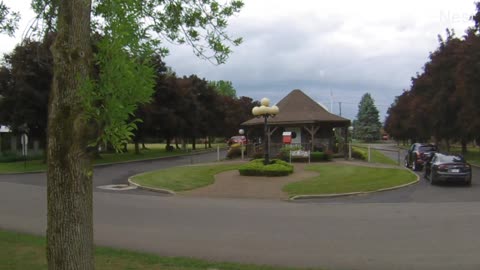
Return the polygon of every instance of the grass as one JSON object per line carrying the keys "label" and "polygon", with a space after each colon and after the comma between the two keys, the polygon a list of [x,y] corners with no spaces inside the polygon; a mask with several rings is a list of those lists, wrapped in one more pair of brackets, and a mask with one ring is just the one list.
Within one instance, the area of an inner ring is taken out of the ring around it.
{"label": "grass", "polygon": [[416,180],[416,176],[407,170],[390,168],[374,168],[359,166],[353,166],[329,164],[316,164],[305,167],[309,170],[317,172],[321,175],[302,181],[288,184],[282,189],[291,196],[300,195],[325,194],[331,194],[355,192],[362,192],[373,191],[409,183]]}
{"label": "grass", "polygon": [[[134,154],[134,144],[129,144],[127,148],[129,152],[123,153],[105,153],[101,154],[101,158],[94,160],[95,165],[124,162],[146,159],[151,159],[174,156],[178,156],[188,154],[184,150],[175,150],[172,152],[165,151],[165,144],[150,144],[146,145],[148,149],[142,150],[140,154]],[[23,161],[15,162],[0,162],[0,173],[22,173],[38,171],[46,171],[46,164],[41,160],[28,160],[25,167]],[[195,152],[205,151],[203,144],[199,144]],[[212,144],[213,149],[216,149],[217,145],[221,147],[225,146],[225,144]],[[188,149],[188,153],[192,153],[191,149]]]}
{"label": "grass", "polygon": [[[371,149],[371,162],[389,165],[398,165],[397,161],[395,161],[392,159],[386,156],[381,152],[372,148]],[[359,146],[352,146],[352,148],[363,153],[366,158],[368,159],[368,148],[367,150],[368,145],[366,146],[363,145]]]}
{"label": "grass", "polygon": [[[98,270],[131,270],[135,269],[150,270],[206,270],[210,269],[227,270],[292,270],[295,268],[288,268],[264,266],[249,265],[233,263],[219,263],[196,259],[176,257],[161,257],[156,255],[129,251],[103,247],[95,247],[95,268]],[[17,270],[23,269],[34,270],[47,270],[46,256],[45,251],[45,238],[23,234],[4,231],[0,230],[0,269]]]}
{"label": "grass", "polygon": [[174,167],[146,173],[135,176],[132,180],[138,184],[149,187],[168,189],[174,191],[185,191],[209,185],[214,183],[214,175],[224,171],[234,170],[239,168],[240,164],[223,164],[219,165],[189,166]]}
{"label": "grass", "polygon": [[[475,165],[480,166],[480,148],[478,147],[473,147],[469,146],[467,150],[468,150],[464,157],[467,161],[468,162]],[[461,147],[457,146],[452,146],[451,148],[451,152],[460,154],[461,152]]]}
{"label": "grass", "polygon": [[44,162],[41,160],[28,160],[25,165],[23,161],[19,162],[0,163],[0,173],[24,173],[29,172],[42,171],[46,170],[46,166]]}

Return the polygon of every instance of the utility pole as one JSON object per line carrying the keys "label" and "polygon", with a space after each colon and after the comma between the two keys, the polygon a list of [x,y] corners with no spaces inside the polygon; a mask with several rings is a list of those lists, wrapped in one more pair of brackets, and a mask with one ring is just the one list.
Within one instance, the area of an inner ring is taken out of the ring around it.
{"label": "utility pole", "polygon": [[330,113],[333,113],[333,94],[331,89],[330,92]]}
{"label": "utility pole", "polygon": [[339,102],[339,115],[342,116],[342,102]]}

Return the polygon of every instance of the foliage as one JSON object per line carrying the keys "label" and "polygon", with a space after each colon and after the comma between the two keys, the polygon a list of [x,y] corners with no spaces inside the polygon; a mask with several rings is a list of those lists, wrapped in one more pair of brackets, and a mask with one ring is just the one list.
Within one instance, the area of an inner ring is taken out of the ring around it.
{"label": "foliage", "polygon": [[[47,253],[49,269],[67,269],[72,268],[93,269],[93,235],[92,172],[88,145],[92,146],[99,141],[108,141],[116,147],[131,137],[136,119],[132,117],[139,102],[146,102],[153,85],[154,74],[150,59],[154,51],[166,52],[160,41],[167,41],[190,44],[198,56],[208,59],[213,59],[219,64],[224,63],[232,51],[228,45],[239,45],[242,39],[232,39],[226,34],[227,19],[240,11],[244,2],[237,0],[221,5],[215,0],[196,1],[166,0],[128,0],[124,1],[108,0],[102,1],[32,0],[32,8],[43,21],[44,33],[57,32],[52,48],[54,60],[52,90],[50,96],[48,123],[48,186]],[[101,37],[98,43],[98,52],[91,48],[91,38],[97,32]],[[98,77],[93,77],[95,67],[101,70]],[[5,14],[0,19],[3,27]],[[206,55],[208,50],[214,53],[210,56]],[[61,230],[69,233],[57,233]],[[138,80],[138,85],[133,84]]]}
{"label": "foliage", "polygon": [[209,82],[209,86],[213,87],[220,95],[225,96],[232,98],[236,98],[236,91],[232,84],[232,82],[230,81],[218,80],[220,81],[211,81]]}
{"label": "foliage", "polygon": [[[371,147],[370,152],[370,162],[377,163],[379,163],[389,165],[398,165],[398,162],[386,156],[380,151],[377,150]],[[363,146],[352,146],[352,157],[355,159],[367,161],[368,159],[368,148],[367,148]]]}
{"label": "foliage", "polygon": [[368,158],[368,153],[359,148],[352,146],[351,154],[354,159],[362,160],[366,161]]}
{"label": "foliage", "polygon": [[355,166],[328,164],[307,165],[306,169],[320,173],[315,177],[301,181],[288,184],[284,186],[283,190],[291,196],[300,195],[325,194],[333,194],[355,192],[368,192],[410,183],[416,180],[416,175],[407,170],[387,168],[374,168],[359,166]]}
{"label": "foliage", "polygon": [[[24,161],[25,159],[26,158],[22,155],[18,153],[8,152],[4,152],[0,154],[0,163],[9,163],[13,162]],[[44,159],[44,155],[42,154],[29,154],[27,158],[29,160],[42,160]]]}
{"label": "foliage", "polygon": [[296,145],[286,145],[281,148],[280,149],[278,155],[277,153],[277,158],[282,160],[285,161],[289,161],[290,159],[290,151],[295,151],[304,149],[300,146]]}
{"label": "foliage", "polygon": [[34,138],[39,139],[44,145],[46,140],[47,116],[47,107],[52,79],[52,56],[49,48],[53,41],[53,35],[49,35],[43,42],[38,42],[26,39],[20,44],[9,54],[4,55],[4,64],[0,69],[0,94],[2,97],[0,100],[0,122],[9,126],[16,133],[20,133],[26,124],[29,130],[29,135]]}
{"label": "foliage", "polygon": [[17,12],[12,11],[11,9],[4,4],[3,0],[1,1],[0,2],[0,33],[6,33],[11,36],[13,36],[14,31],[18,28],[18,22],[20,19],[20,14]]}
{"label": "foliage", "polygon": [[310,161],[313,162],[329,161],[333,158],[332,157],[331,153],[327,152],[311,152],[310,157]]}
{"label": "foliage", "polygon": [[276,159],[271,160],[271,164],[265,165],[263,159],[255,159],[243,165],[239,169],[239,173],[244,176],[284,176],[288,175],[292,173],[294,169],[292,165],[282,160]]}
{"label": "foliage", "polygon": [[412,80],[411,86],[398,97],[388,110],[388,115],[385,122],[385,130],[393,137],[398,140],[426,141],[432,138],[438,143],[444,141],[448,150],[451,142],[460,142],[462,146],[462,152],[466,153],[468,141],[479,138],[480,128],[480,119],[476,116],[480,114],[480,80],[478,76],[480,69],[480,34],[479,30],[480,8],[480,3],[476,3],[477,11],[473,18],[475,26],[467,30],[465,35],[459,39],[452,30],[447,29],[445,38],[441,36],[437,37],[439,41],[438,48],[430,54],[429,59],[425,64],[422,72],[416,75]]}
{"label": "foliage", "polygon": [[380,134],[381,124],[379,118],[379,112],[374,103],[373,99],[369,93],[363,94],[363,96],[359,104],[358,110],[357,119],[354,123],[355,138],[358,139],[370,142],[380,139]]}

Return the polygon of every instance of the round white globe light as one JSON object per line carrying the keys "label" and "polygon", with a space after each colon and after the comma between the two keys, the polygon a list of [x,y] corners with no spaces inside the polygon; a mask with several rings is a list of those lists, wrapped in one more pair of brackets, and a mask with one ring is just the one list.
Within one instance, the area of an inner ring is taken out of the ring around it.
{"label": "round white globe light", "polygon": [[244,134],[244,130],[243,129],[239,129],[239,134],[242,135]]}
{"label": "round white globe light", "polygon": [[252,113],[254,116],[258,116],[259,115],[259,111],[260,107],[256,106],[254,108],[253,106]]}
{"label": "round white globe light", "polygon": [[261,107],[260,105],[259,111],[258,111],[260,115],[264,115],[269,113],[269,107],[262,105]]}
{"label": "round white globe light", "polygon": [[277,105],[276,107],[275,105],[271,107],[270,110],[270,114],[275,115],[277,115],[279,113],[279,109]]}
{"label": "round white globe light", "polygon": [[264,106],[268,107],[270,103],[270,100],[267,98],[262,98],[261,101],[261,105]]}

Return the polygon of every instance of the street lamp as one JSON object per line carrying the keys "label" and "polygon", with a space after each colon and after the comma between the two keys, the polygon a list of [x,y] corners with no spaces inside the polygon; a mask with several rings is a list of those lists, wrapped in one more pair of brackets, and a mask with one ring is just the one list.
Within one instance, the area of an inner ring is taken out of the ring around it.
{"label": "street lamp", "polygon": [[279,113],[279,108],[276,106],[269,106],[270,102],[271,101],[267,98],[263,98],[261,101],[261,106],[255,106],[252,110],[252,114],[257,117],[263,117],[264,119],[264,153],[265,157],[264,160],[264,164],[267,165],[270,163],[269,160],[268,138],[268,120],[266,120],[270,117],[273,117]]}

